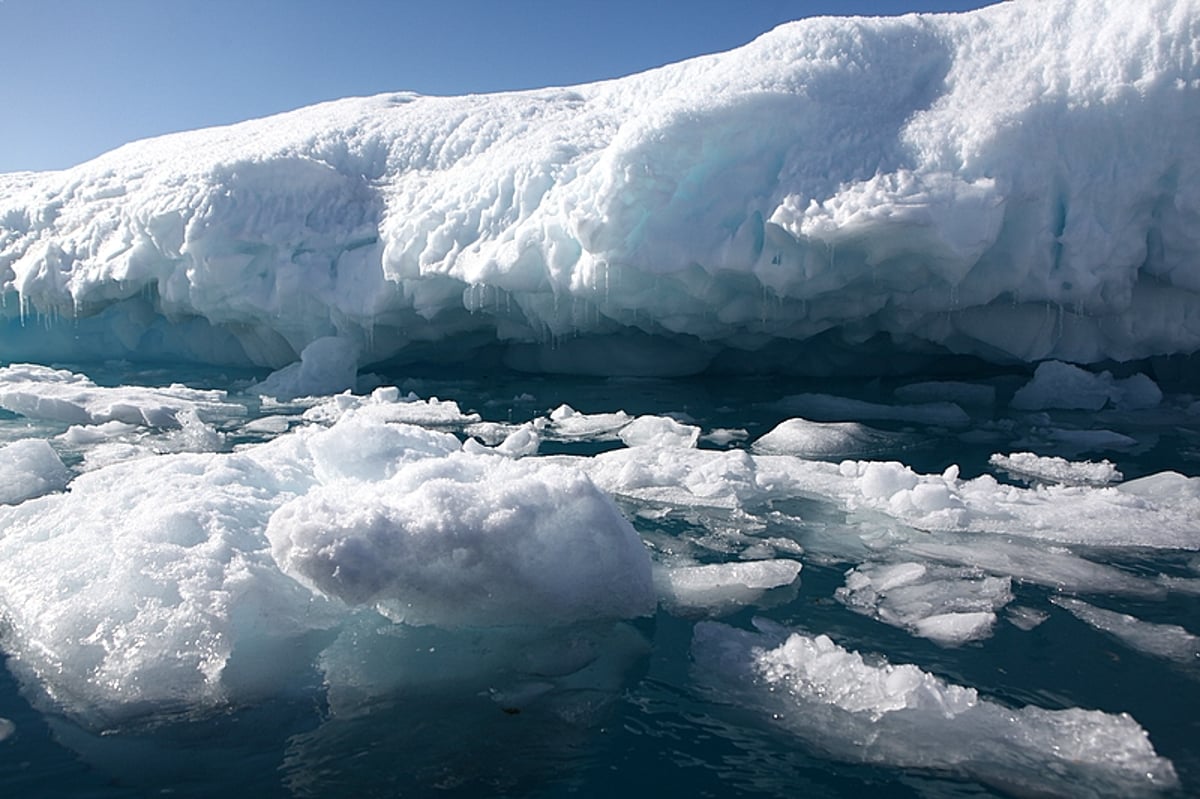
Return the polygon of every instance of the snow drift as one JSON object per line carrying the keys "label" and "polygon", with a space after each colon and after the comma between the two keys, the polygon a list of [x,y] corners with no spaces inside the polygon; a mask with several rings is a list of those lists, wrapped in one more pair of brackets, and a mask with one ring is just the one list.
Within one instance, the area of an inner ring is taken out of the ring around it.
{"label": "snow drift", "polygon": [[1017,0],[966,14],[870,19],[811,19],[784,25],[742,48],[603,83],[483,96],[429,97],[400,93],[336,101],[240,124],[135,142],[68,171],[0,175],[0,287],[4,301],[0,357],[10,359],[125,357],[281,367],[317,339],[337,335],[366,364],[391,359],[493,357],[530,370],[680,374],[721,367],[842,371],[847,349],[867,368],[911,363],[894,356],[962,353],[1000,362],[1131,360],[1200,349],[1200,1]]}

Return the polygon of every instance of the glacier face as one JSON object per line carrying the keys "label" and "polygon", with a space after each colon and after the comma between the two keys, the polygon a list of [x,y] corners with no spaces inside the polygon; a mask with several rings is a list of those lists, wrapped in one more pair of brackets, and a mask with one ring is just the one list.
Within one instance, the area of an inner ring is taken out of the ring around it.
{"label": "glacier face", "polygon": [[967,354],[998,362],[1130,360],[1200,350],[1200,1],[1016,0],[966,14],[870,19],[810,19],[779,27],[740,49],[592,85],[480,96],[438,97],[397,94],[341,100],[246,123],[135,142],[68,171],[0,175],[0,359],[157,358],[280,367],[321,337],[340,336],[364,365],[389,359],[466,358],[488,353],[526,370],[677,374],[728,366],[824,371],[846,368],[821,353]]}

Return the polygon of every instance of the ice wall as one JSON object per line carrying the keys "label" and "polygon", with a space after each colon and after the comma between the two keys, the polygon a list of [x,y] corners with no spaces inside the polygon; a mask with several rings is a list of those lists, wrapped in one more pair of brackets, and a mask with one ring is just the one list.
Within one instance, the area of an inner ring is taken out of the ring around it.
{"label": "ice wall", "polygon": [[485,350],[522,369],[680,374],[728,364],[829,371],[843,367],[823,354],[965,353],[997,361],[1134,359],[1200,349],[1200,0],[1015,0],[967,14],[871,19],[810,19],[782,26],[744,47],[605,83],[462,98],[396,94],[341,100],[259,120],[132,143],[70,170],[0,175],[0,282],[4,300],[0,358],[139,357],[283,366],[319,337],[343,337],[364,364],[388,358],[466,358]]}

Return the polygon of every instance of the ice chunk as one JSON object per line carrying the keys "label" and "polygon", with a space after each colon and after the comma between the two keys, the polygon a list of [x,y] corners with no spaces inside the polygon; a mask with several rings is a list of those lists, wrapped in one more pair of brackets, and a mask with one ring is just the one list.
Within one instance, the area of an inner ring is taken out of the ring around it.
{"label": "ice chunk", "polygon": [[826,476],[816,483],[813,469],[777,461],[776,481],[838,497],[850,508],[867,508],[888,514],[918,528],[932,530],[963,530],[1014,534],[1058,542],[1102,546],[1135,546],[1190,549],[1200,549],[1200,532],[1192,521],[1200,511],[1200,479],[1165,472],[1110,487],[1070,486],[1037,486],[1027,489],[999,485],[989,474],[968,481],[958,480],[956,467],[940,475],[918,475],[902,463],[886,462],[845,461],[838,466],[841,481]]}
{"label": "ice chunk", "polygon": [[793,418],[782,422],[754,442],[751,448],[756,452],[766,454],[786,454],[810,458],[840,458],[868,455],[884,451],[904,440],[903,436],[883,432],[855,422],[814,422],[800,418]]}
{"label": "ice chunk", "polygon": [[312,633],[335,623],[321,608],[327,605],[280,572],[271,559],[263,533],[269,514],[282,499],[276,473],[247,455],[187,454],[133,460],[79,475],[69,493],[46,496],[0,511],[0,602],[9,624],[4,641],[10,665],[32,689],[83,721],[94,723],[135,715],[151,707],[206,707],[282,691],[301,669],[305,650],[314,656]]}
{"label": "ice chunk", "polygon": [[139,426],[113,420],[95,425],[72,425],[63,433],[58,436],[58,440],[68,445],[76,447],[82,447],[132,434],[139,430]]}
{"label": "ice chunk", "polygon": [[618,437],[629,447],[643,446],[674,447],[694,448],[699,440],[700,428],[692,425],[686,425],[666,416],[639,416],[619,430]]}
{"label": "ice chunk", "polygon": [[1044,611],[1024,606],[1010,606],[1006,611],[1006,619],[1020,630],[1027,632],[1037,627],[1049,618],[1049,614]]}
{"label": "ice chunk", "polygon": [[1125,379],[1116,379],[1107,371],[1094,374],[1076,366],[1056,361],[1045,361],[1038,366],[1032,379],[1015,393],[1011,402],[1012,407],[1021,410],[1066,409],[1099,410],[1109,405],[1121,410],[1135,410],[1156,407],[1162,401],[1162,392],[1154,382],[1141,373]]}
{"label": "ice chunk", "polygon": [[351,412],[378,421],[456,428],[480,422],[479,414],[462,412],[457,402],[434,397],[424,400],[412,393],[402,397],[394,386],[377,387],[369,396],[362,397],[353,395],[348,392],[321,400],[304,412],[304,420],[331,424]]}
{"label": "ice chunk", "polygon": [[23,439],[0,447],[0,505],[17,503],[55,491],[63,490],[69,481],[70,475],[58,455],[45,440],[38,439]]}
{"label": "ice chunk", "polygon": [[1200,637],[1190,633],[1181,626],[1172,624],[1156,624],[1140,620],[1131,615],[1103,609],[1074,598],[1055,596],[1050,600],[1093,628],[1109,634],[1131,648],[1149,655],[1172,661],[1181,665],[1200,670]]}
{"label": "ice chunk", "polygon": [[990,455],[989,462],[992,466],[1017,476],[1063,485],[1084,485],[1101,486],[1122,481],[1123,475],[1112,463],[1106,460],[1098,462],[1070,462],[1060,457],[1046,457],[1027,452],[1020,452],[1007,455],[996,454]]}
{"label": "ice chunk", "polygon": [[795,560],[777,559],[689,566],[658,567],[655,571],[655,585],[662,603],[674,611],[702,610],[712,613],[723,613],[756,603],[768,590],[793,584],[801,570],[801,563]]}
{"label": "ice chunk", "polygon": [[612,413],[590,414],[581,413],[564,403],[550,413],[551,424],[548,431],[556,438],[570,440],[615,440],[619,431],[634,420],[622,410]]}
{"label": "ice chunk", "polygon": [[301,351],[299,361],[274,372],[250,389],[256,393],[284,401],[299,397],[331,394],[354,388],[357,375],[358,347],[353,342],[337,337],[324,337],[313,340]]}
{"label": "ice chunk", "polygon": [[275,560],[284,571],[314,591],[352,606],[372,606],[393,620],[419,625],[456,626],[562,623],[595,618],[626,618],[649,613],[654,603],[648,555],[636,533],[611,502],[583,474],[560,466],[463,455],[404,464],[385,480],[354,486],[337,483],[311,491],[285,504],[271,516],[267,531]]}
{"label": "ice chunk", "polygon": [[1170,760],[1157,756],[1145,731],[1129,716],[1080,709],[1048,710],[1032,706],[1015,709],[981,697],[975,689],[952,684],[912,665],[870,664],[860,654],[842,648],[825,635],[751,633],[713,622],[702,622],[695,627],[692,649],[698,679],[706,682],[721,701],[736,702],[756,710],[815,749],[849,761],[952,772],[1018,792],[1119,795],[1141,794],[1174,788],[1179,782]]}
{"label": "ice chunk", "polygon": [[0,717],[0,742],[12,737],[16,730],[16,725],[11,721],[5,718]]}
{"label": "ice chunk", "polygon": [[710,442],[719,446],[727,446],[735,442],[747,440],[748,434],[746,430],[738,428],[736,429],[716,428],[701,436],[699,440]]}
{"label": "ice chunk", "polygon": [[835,597],[850,609],[942,644],[955,645],[988,637],[996,619],[995,612],[1013,599],[1009,579],[987,576],[975,569],[957,568],[912,562],[887,564],[865,563],[847,572],[844,586],[836,590]]}
{"label": "ice chunk", "polygon": [[603,453],[580,464],[603,491],[647,502],[656,502],[671,506],[704,507],[736,509],[744,502],[762,497],[765,493],[758,483],[754,459],[742,450],[713,451],[689,448],[635,447]]}

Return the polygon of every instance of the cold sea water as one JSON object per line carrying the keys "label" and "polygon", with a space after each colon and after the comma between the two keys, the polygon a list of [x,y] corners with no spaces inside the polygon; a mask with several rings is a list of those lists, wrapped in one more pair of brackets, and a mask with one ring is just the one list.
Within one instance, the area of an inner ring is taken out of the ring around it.
{"label": "cold sea water", "polygon": [[[9,668],[0,671],[0,797],[382,797],[386,796],[659,797],[1200,795],[1200,555],[1187,549],[1153,546],[1154,530],[1132,527],[1118,544],[1101,546],[988,530],[984,520],[965,532],[917,528],[899,515],[816,492],[743,498],[735,507],[630,489],[613,495],[658,564],[703,565],[773,559],[803,564],[796,581],[689,599],[662,595],[655,614],[596,629],[584,623],[553,632],[550,637],[583,641],[588,654],[530,689],[498,698],[488,669],[508,675],[524,644],[486,630],[412,628],[395,648],[398,671],[419,651],[435,659],[428,675],[365,701],[349,713],[334,712],[319,669],[297,667],[274,696],[214,709],[148,706],[115,721],[82,719],[16,666],[9,609],[1,607]],[[1200,409],[1193,395],[1162,380],[1162,402],[1130,410],[1013,409],[1009,403],[1030,373],[973,375],[963,416],[912,411],[938,399],[938,386],[904,392],[919,379],[819,381],[787,378],[597,379],[500,375],[468,378],[445,372],[379,378],[421,398],[451,399],[485,421],[516,424],[543,417],[565,404],[582,414],[667,415],[701,429],[700,450],[745,450],[786,418],[863,423],[868,443],[807,457],[901,463],[920,475],[938,475],[957,464],[959,481],[991,474],[1000,492],[1014,487],[1033,496],[1055,478],[1006,472],[991,456],[1027,452],[1073,464],[1109,461],[1127,482],[1164,471],[1200,474]],[[243,390],[256,375],[109,365],[62,366],[103,386],[172,384],[224,390],[245,412],[204,420],[218,438],[196,438],[191,447],[250,448],[301,424],[312,401],[267,404]],[[1146,734],[1161,767],[1157,777],[1106,770],[1107,747],[1120,760],[1128,735],[1054,724],[1026,708],[1127,714]],[[970,687],[1000,722],[948,709],[891,705],[885,665],[912,664],[940,685]],[[863,658],[795,683],[744,665],[779,648],[795,633]],[[545,436],[535,456],[594,456],[627,446],[617,436]],[[0,410],[0,444],[31,436],[56,442],[68,424]],[[962,640],[919,634],[939,608],[994,615]],[[1114,490],[1097,484],[1058,488],[1081,502]],[[56,446],[69,470],[81,470],[87,451]],[[890,592],[880,570],[900,566],[917,579],[895,578]],[[156,457],[154,432],[139,431],[144,457]],[[437,425],[466,439],[464,424]]]}

